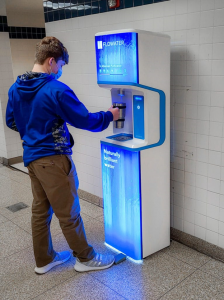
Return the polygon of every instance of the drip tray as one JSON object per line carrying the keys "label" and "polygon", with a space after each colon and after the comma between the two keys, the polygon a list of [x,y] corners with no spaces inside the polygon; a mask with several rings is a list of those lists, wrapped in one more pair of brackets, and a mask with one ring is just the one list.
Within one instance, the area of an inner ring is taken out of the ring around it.
{"label": "drip tray", "polygon": [[122,133],[117,135],[106,137],[109,139],[115,140],[120,142],[124,142],[130,140],[134,139],[133,138],[133,135],[132,134],[128,134]]}

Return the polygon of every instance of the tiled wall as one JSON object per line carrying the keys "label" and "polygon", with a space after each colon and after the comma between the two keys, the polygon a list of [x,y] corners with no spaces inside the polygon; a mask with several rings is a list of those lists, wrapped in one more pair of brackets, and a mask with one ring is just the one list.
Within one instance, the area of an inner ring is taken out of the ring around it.
{"label": "tiled wall", "polygon": [[27,27],[20,27],[10,26],[9,29],[9,35],[10,39],[42,39],[46,36],[45,32],[45,28]]}
{"label": "tiled wall", "polygon": [[110,9],[108,5],[108,0],[68,0],[53,0],[49,1],[43,1],[44,10],[45,22],[50,22],[67,19],[71,18],[80,17],[93,14],[97,14],[111,11],[124,9],[127,8],[140,6],[148,4],[159,3],[159,2],[170,1],[168,0],[120,0],[120,5],[118,8]]}
{"label": "tiled wall", "polygon": [[[70,64],[64,68],[64,73],[62,80],[70,86],[91,112],[105,110],[111,105],[109,92],[97,86],[94,47],[94,34],[98,32],[126,28],[133,28],[166,33],[171,36],[171,179],[171,226],[192,235],[224,248],[224,130],[223,126],[224,110],[224,0],[172,0],[166,2],[126,9],[50,23],[46,24],[47,35],[54,35],[64,42],[69,51],[70,57]],[[80,188],[96,195],[102,196],[100,156],[100,138],[111,133],[111,126],[107,131],[100,133],[94,133],[70,128],[75,140],[74,152],[73,156],[78,170],[80,181]]]}
{"label": "tiled wall", "polygon": [[9,32],[9,38],[12,39],[41,39],[45,37],[46,36],[45,32],[45,28],[33,27],[24,27],[12,26],[8,26],[7,17],[5,16],[1,16],[0,14],[0,32]]}

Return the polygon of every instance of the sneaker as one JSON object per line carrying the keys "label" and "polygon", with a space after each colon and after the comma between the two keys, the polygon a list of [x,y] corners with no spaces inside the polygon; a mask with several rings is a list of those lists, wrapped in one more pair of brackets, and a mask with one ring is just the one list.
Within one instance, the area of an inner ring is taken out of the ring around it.
{"label": "sneaker", "polygon": [[43,274],[47,272],[54,267],[63,263],[67,261],[71,256],[70,252],[68,251],[65,251],[57,253],[53,261],[47,265],[43,267],[37,268],[39,267],[35,267],[35,272],[38,274]]}
{"label": "sneaker", "polygon": [[108,268],[113,265],[114,261],[114,256],[112,255],[104,255],[96,253],[96,255],[92,260],[85,262],[80,262],[80,261],[77,257],[76,259],[76,263],[74,267],[75,270],[79,272],[84,272],[89,271],[100,270]]}

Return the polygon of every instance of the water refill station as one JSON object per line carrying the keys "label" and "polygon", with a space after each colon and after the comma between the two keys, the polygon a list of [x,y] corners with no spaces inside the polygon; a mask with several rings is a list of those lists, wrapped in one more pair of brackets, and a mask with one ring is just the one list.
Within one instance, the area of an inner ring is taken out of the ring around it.
{"label": "water refill station", "polygon": [[113,134],[101,140],[102,170],[104,209],[105,229],[105,243],[135,260],[138,261],[163,248],[169,246],[170,242],[170,36],[146,31],[132,29],[98,33],[95,37],[95,42],[98,86],[110,90],[112,104],[120,108],[120,116],[118,121],[113,123]]}

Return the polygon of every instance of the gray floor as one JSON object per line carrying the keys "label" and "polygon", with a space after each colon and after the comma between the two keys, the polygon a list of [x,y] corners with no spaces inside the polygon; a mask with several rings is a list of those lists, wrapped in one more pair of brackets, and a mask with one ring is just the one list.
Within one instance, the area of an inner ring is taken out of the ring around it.
{"label": "gray floor", "polygon": [[[74,270],[75,258],[53,269],[49,273],[39,276],[34,273],[35,264],[33,254],[30,224],[32,196],[29,176],[19,171],[0,166],[0,288],[0,298],[17,300],[34,299],[38,300],[101,299],[151,299],[176,300],[187,299],[204,300],[208,299],[219,300],[224,300],[224,264],[208,257],[176,242],[172,242],[170,247],[145,259],[143,264],[137,264],[127,261],[104,271],[79,274]],[[80,200],[87,236],[90,243],[101,253],[111,253],[103,244],[104,238],[103,209],[84,201]],[[60,251],[69,249],[60,229],[58,222],[54,216],[51,228],[55,250]],[[8,211],[5,207],[19,202],[25,202],[29,207],[15,213]]]}

